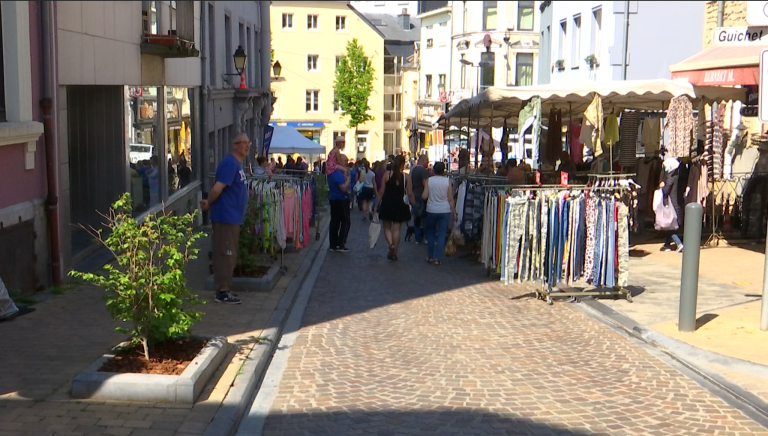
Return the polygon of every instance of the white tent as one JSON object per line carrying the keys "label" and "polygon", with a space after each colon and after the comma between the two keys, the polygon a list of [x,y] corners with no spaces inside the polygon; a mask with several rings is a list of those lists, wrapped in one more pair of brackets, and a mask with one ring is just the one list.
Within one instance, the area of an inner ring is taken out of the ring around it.
{"label": "white tent", "polygon": [[473,98],[462,100],[438,120],[438,123],[450,125],[466,125],[471,118],[471,125],[501,127],[507,119],[510,125],[516,124],[519,112],[531,98],[538,97],[542,99],[542,111],[545,116],[551,108],[557,108],[577,114],[583,113],[596,94],[601,96],[604,110],[618,109],[665,110],[672,98],[685,95],[693,101],[715,102],[746,99],[745,89],[718,87],[700,87],[680,80],[659,79],[657,80],[640,80],[589,82],[580,84],[549,85],[503,88],[489,88]]}
{"label": "white tent", "polygon": [[305,137],[294,128],[285,126],[275,126],[272,139],[269,150],[270,154],[274,153],[281,154],[291,154],[298,153],[304,155],[317,155],[326,153],[325,146],[319,144]]}

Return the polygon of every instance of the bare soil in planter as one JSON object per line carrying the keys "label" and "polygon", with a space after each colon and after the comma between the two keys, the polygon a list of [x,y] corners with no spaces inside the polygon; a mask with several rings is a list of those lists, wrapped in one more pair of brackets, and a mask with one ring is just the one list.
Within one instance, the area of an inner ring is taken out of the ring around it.
{"label": "bare soil in planter", "polygon": [[245,278],[260,278],[265,276],[269,272],[270,268],[269,266],[253,265],[255,266],[240,266],[236,267],[234,273],[234,277]]}
{"label": "bare soil in planter", "polygon": [[128,347],[122,350],[113,358],[108,360],[99,370],[101,372],[155,374],[164,375],[180,375],[208,342],[205,340],[185,338],[165,341],[150,348],[150,361],[144,360],[143,349],[141,345]]}

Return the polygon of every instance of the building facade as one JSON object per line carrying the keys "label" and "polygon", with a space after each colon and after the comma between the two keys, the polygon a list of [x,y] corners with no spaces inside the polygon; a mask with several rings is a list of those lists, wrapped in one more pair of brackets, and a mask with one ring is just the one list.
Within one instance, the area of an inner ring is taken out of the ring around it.
{"label": "building facade", "polygon": [[[384,80],[385,36],[367,19],[347,2],[329,2],[273,1],[270,10],[274,58],[282,67],[280,77],[272,81],[272,91],[276,99],[272,120],[276,125],[292,126],[305,136],[326,147],[326,152],[331,151],[336,136],[345,136],[348,140],[344,153],[351,158],[366,158],[371,161],[383,159],[385,155],[384,146]],[[375,69],[373,91],[369,100],[370,113],[375,119],[357,127],[357,144],[348,139],[355,137],[355,131],[348,126],[348,120],[334,102],[334,89],[336,62],[346,53],[347,43],[356,37]]]}
{"label": "building facade", "polygon": [[419,1],[351,1],[350,4],[361,13],[366,14],[383,14],[395,16],[402,14],[404,10],[410,15],[414,16],[418,13]]}
{"label": "building facade", "polygon": [[[205,103],[201,108],[203,155],[203,189],[205,193],[215,184],[215,174],[218,163],[230,150],[232,141],[238,132],[246,132],[252,143],[252,151],[246,161],[246,166],[252,165],[256,156],[262,151],[264,128],[268,123],[272,111],[270,41],[270,24],[269,1],[205,1],[202,12],[202,25],[205,31],[202,37],[201,77],[202,81],[202,99]],[[240,78],[235,69],[234,54],[241,47],[246,56],[244,75],[245,89],[240,89]]]}
{"label": "building facade", "polygon": [[452,38],[451,88],[454,92],[454,101],[469,97],[489,87],[526,86],[536,84],[539,44],[539,11],[537,7],[540,2],[528,1],[473,2],[465,1],[453,1],[452,6]]}
{"label": "building facade", "polygon": [[197,209],[201,191],[202,150],[199,127],[199,109],[201,77],[199,50],[201,39],[201,2],[120,2],[57,2],[58,112],[59,145],[62,152],[60,198],[63,248],[66,267],[70,267],[99,247],[83,227],[100,227],[102,213],[124,192],[131,192],[134,216],[162,211],[184,213]]}
{"label": "building facade", "polygon": [[0,276],[10,292],[32,293],[49,283],[54,274],[51,269],[50,243],[46,202],[49,193],[46,163],[50,156],[48,149],[56,150],[50,142],[50,137],[44,134],[42,99],[51,102],[45,88],[46,74],[53,66],[49,59],[43,62],[42,2],[9,1],[0,3],[2,42],[0,48],[3,61],[2,99],[0,110]]}
{"label": "building facade", "polygon": [[[549,51],[549,58],[542,57],[538,67],[550,69],[549,83],[577,83],[592,80],[621,80],[623,76],[623,46],[625,26],[624,2],[587,1],[583,2],[548,2],[545,8],[548,18],[543,24],[543,39],[549,46],[541,52]],[[702,47],[701,34],[703,30],[705,2],[701,1],[686,2],[682,1],[657,2],[647,1],[632,1],[629,8],[628,47],[626,80],[670,78],[669,66],[697,53]]]}
{"label": "building facade", "polygon": [[410,151],[408,142],[410,126],[410,120],[408,116],[414,113],[406,111],[404,99],[409,98],[407,76],[406,71],[413,67],[412,60],[416,44],[419,42],[420,28],[420,20],[404,12],[397,15],[367,13],[363,15],[385,36],[384,49],[385,53],[383,67],[384,81],[384,152],[386,156],[399,154]]}

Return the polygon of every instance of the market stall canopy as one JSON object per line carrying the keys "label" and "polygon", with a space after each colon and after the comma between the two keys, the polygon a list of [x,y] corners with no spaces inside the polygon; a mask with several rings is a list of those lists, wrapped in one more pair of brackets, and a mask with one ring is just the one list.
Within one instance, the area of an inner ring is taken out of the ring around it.
{"label": "market stall canopy", "polygon": [[300,154],[315,155],[327,153],[325,147],[305,137],[294,128],[286,126],[275,126],[272,141],[269,150],[270,154],[276,153],[281,154],[291,154],[298,153]]}
{"label": "market stall canopy", "polygon": [[724,45],[710,47],[677,64],[670,66],[672,74],[672,79],[680,79],[685,80],[696,86],[720,86],[759,85],[759,62],[761,51],[768,49],[767,45]]}
{"label": "market stall canopy", "polygon": [[746,96],[745,89],[695,86],[680,80],[660,79],[655,80],[612,81],[571,84],[500,88],[489,88],[473,98],[461,101],[437,121],[443,125],[452,126],[465,125],[471,116],[471,125],[502,127],[506,119],[509,125],[515,125],[520,111],[531,98],[539,96],[542,100],[542,111],[545,115],[553,108],[565,110],[564,118],[568,112],[578,116],[589,106],[595,94],[600,95],[605,111],[629,109],[642,110],[664,110],[671,99],[681,96],[687,96],[694,101],[714,102],[736,100],[744,100]]}

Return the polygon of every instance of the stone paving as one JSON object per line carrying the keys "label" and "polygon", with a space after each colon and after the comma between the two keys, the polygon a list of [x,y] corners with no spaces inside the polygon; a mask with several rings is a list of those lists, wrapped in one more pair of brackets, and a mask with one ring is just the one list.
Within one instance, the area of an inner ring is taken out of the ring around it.
{"label": "stone paving", "polygon": [[204,290],[204,281],[209,273],[207,254],[210,238],[202,240],[200,258],[189,265],[187,274],[189,287],[208,303],[200,308],[205,314],[202,322],[195,326],[193,333],[203,335],[226,335],[231,345],[228,356],[194,405],[180,405],[71,400],[69,396],[70,379],[126,337],[113,331],[117,323],[109,317],[101,297],[101,291],[91,286],[82,286],[58,296],[53,296],[35,305],[36,311],[9,322],[0,323],[0,436],[103,436],[108,435],[163,436],[203,434],[220,406],[248,352],[257,341],[272,312],[310,249],[284,256],[289,273],[282,277],[271,293],[240,293],[243,303],[237,307],[213,303],[214,292]]}
{"label": "stone paving", "polygon": [[349,254],[329,253],[317,282],[264,429],[264,435],[505,435],[768,435],[768,431],[740,413],[643,348],[592,319],[567,302],[549,306],[530,297],[525,285],[506,286],[485,278],[483,269],[466,258],[448,258],[442,267],[425,264],[426,248],[409,244],[402,246],[399,263],[385,261],[386,242],[371,251],[366,247],[367,228],[354,213]]}

